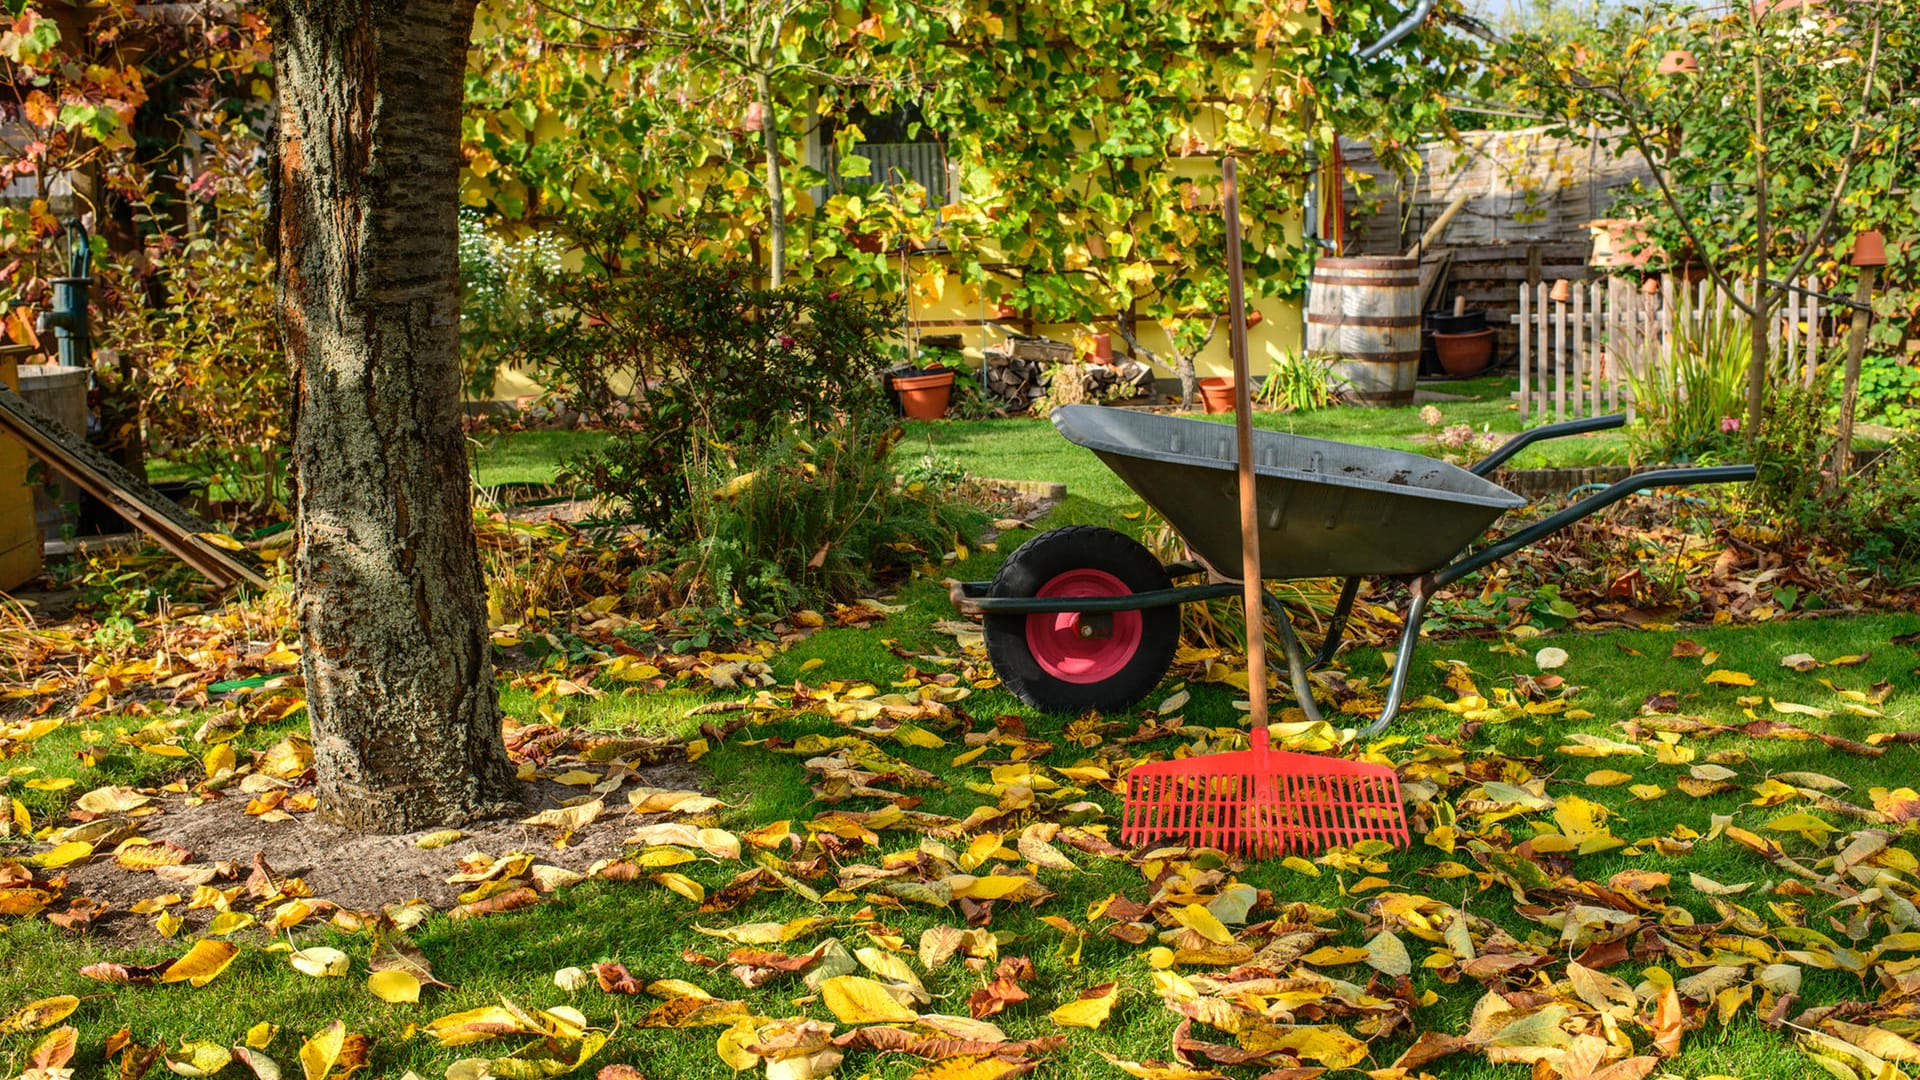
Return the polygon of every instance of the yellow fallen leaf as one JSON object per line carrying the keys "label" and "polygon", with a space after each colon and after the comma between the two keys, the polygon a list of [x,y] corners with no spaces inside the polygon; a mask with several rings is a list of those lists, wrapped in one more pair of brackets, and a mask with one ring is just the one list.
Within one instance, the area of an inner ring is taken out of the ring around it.
{"label": "yellow fallen leaf", "polygon": [[94,849],[92,844],[84,841],[70,841],[60,844],[36,857],[31,861],[37,866],[47,869],[55,869],[68,866],[87,858],[92,854]]}
{"label": "yellow fallen leaf", "polygon": [[1706,684],[1745,687],[1750,687],[1756,685],[1754,679],[1746,673],[1728,669],[1716,669],[1708,674],[1703,680]]}
{"label": "yellow fallen leaf", "polygon": [[232,1061],[234,1055],[222,1044],[200,1041],[185,1041],[177,1048],[166,1052],[163,1060],[169,1070],[177,1075],[189,1077],[210,1077],[224,1070]]}
{"label": "yellow fallen leaf", "polygon": [[821,1000],[842,1023],[853,1024],[907,1023],[918,1020],[918,1015],[891,996],[880,982],[860,976],[844,975],[825,980],[820,987]]}
{"label": "yellow fallen leaf", "polygon": [[185,954],[167,967],[160,977],[161,983],[187,982],[194,987],[203,987],[222,973],[240,952],[238,947],[228,942],[202,939]]}
{"label": "yellow fallen leaf", "polygon": [[304,1080],[325,1080],[338,1061],[345,1044],[346,1033],[343,1021],[335,1020],[326,1029],[304,1042],[299,1051],[298,1057],[302,1068]]}
{"label": "yellow fallen leaf", "polygon": [[1049,1019],[1061,1026],[1097,1029],[1108,1019],[1118,992],[1118,983],[1110,982],[1083,991],[1078,999],[1058,1007],[1049,1014]]}
{"label": "yellow fallen leaf", "polygon": [[1231,931],[1202,904],[1190,904],[1182,908],[1172,910],[1171,914],[1175,921],[1199,934],[1204,938],[1217,944],[1230,945],[1234,940]]}
{"label": "yellow fallen leaf", "polygon": [[1624,784],[1633,779],[1633,775],[1617,770],[1597,770],[1585,776],[1584,783],[1590,786],[1610,787]]}
{"label": "yellow fallen leaf", "polygon": [[370,976],[367,985],[370,992],[387,1003],[418,1003],[422,984],[419,979],[410,972],[398,968],[373,972]]}
{"label": "yellow fallen leaf", "polygon": [[263,1050],[269,1046],[278,1033],[278,1027],[270,1022],[262,1021],[254,1025],[248,1031],[245,1038],[245,1043],[249,1048]]}
{"label": "yellow fallen leaf", "polygon": [[705,889],[699,882],[680,874],[671,872],[661,872],[649,876],[651,880],[697,903],[705,901]]}
{"label": "yellow fallen leaf", "polygon": [[36,1031],[53,1025],[73,1013],[80,1003],[80,999],[69,994],[33,1001],[0,1020],[0,1033],[8,1033]]}
{"label": "yellow fallen leaf", "polygon": [[314,946],[290,953],[289,962],[297,970],[314,977],[340,977],[346,975],[350,968],[350,961],[347,955],[340,950],[322,946]]}

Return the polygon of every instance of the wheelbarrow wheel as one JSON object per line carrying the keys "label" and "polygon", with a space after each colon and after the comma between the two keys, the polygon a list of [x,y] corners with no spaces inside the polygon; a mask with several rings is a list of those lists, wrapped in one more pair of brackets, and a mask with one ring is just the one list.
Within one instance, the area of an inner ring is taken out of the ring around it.
{"label": "wheelbarrow wheel", "polygon": [[[1100,619],[1069,613],[985,616],[986,649],[1003,684],[1029,706],[1048,712],[1120,711],[1136,703],[1153,690],[1167,672],[1178,644],[1181,620],[1177,606],[1117,612]],[[1172,583],[1160,562],[1139,543],[1119,532],[1099,527],[1077,526],[1048,531],[1021,546],[1002,566],[989,589],[992,597],[1086,597],[1119,596],[1170,588]]]}

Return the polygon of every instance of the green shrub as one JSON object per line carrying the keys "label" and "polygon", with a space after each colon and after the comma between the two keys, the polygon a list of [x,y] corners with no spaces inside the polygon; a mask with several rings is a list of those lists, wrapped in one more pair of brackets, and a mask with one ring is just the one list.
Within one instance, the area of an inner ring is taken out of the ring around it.
{"label": "green shrub", "polygon": [[1312,412],[1333,405],[1334,361],[1299,353],[1288,353],[1272,366],[1259,389],[1257,400],[1272,407],[1297,412]]}
{"label": "green shrub", "polygon": [[190,474],[204,478],[223,512],[238,522],[285,517],[293,393],[276,326],[273,275],[263,272],[261,257],[268,229],[265,175],[249,164],[257,143],[241,121],[208,122],[196,129],[209,158],[219,164],[193,186],[195,231],[186,238],[167,233],[146,237],[147,258],[167,268],[162,307],[105,307],[108,317],[98,336],[120,353],[121,365],[96,365],[103,399],[137,402],[149,454],[185,466]]}
{"label": "green shrub", "polygon": [[[1920,365],[1905,363],[1898,355],[1870,354],[1862,358],[1858,387],[1857,419],[1863,422],[1876,423],[1903,429],[1920,429]],[[1843,367],[1838,364],[1829,365],[1831,373],[1831,391],[1834,399],[1838,401],[1842,389]]]}
{"label": "green shrub", "polygon": [[897,482],[887,462],[899,429],[882,430],[874,420],[854,416],[823,430],[794,431],[726,461],[710,459],[694,479],[699,496],[684,511],[681,532],[690,536],[676,559],[682,584],[718,605],[781,613],[822,601],[852,599],[878,579],[939,558],[981,525],[983,514],[948,496],[950,484]]}
{"label": "green shrub", "polygon": [[888,313],[871,303],[816,284],[763,288],[750,264],[695,254],[700,238],[646,219],[628,225],[573,229],[572,236],[587,258],[580,273],[546,276],[541,291],[554,301],[556,314],[530,336],[521,353],[550,377],[550,393],[611,436],[602,450],[566,463],[564,478],[626,506],[630,518],[662,533],[673,528],[691,496],[688,478],[703,476],[707,459],[717,454],[751,459],[756,449],[793,432],[818,433],[843,416],[878,408]]}
{"label": "green shrub", "polygon": [[488,399],[501,368],[513,363],[517,344],[544,321],[548,304],[540,283],[563,274],[566,245],[556,234],[538,232],[517,236],[495,234],[484,215],[465,207],[459,218],[459,254],[462,288],[460,322],[463,386],[471,399]]}
{"label": "green shrub", "polygon": [[1788,386],[1773,394],[1754,458],[1763,505],[1789,530],[1810,538],[1823,539],[1853,552],[1862,562],[1897,575],[1920,568],[1920,435],[1906,435],[1859,463],[1843,481],[1834,484],[1830,471],[1836,439],[1827,424],[1827,403],[1822,394]]}
{"label": "green shrub", "polygon": [[1639,423],[1627,431],[1635,460],[1692,461],[1728,446],[1744,415],[1747,373],[1751,358],[1752,333],[1746,317],[1731,305],[1722,302],[1711,284],[1701,286],[1703,303],[1696,306],[1691,289],[1683,288],[1673,312],[1669,351],[1665,355],[1653,351],[1635,358],[1627,371]]}

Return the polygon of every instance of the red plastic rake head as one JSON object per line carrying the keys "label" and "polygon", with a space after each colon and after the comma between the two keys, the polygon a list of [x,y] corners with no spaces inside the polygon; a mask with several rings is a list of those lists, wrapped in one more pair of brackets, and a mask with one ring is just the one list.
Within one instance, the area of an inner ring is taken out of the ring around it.
{"label": "red plastic rake head", "polygon": [[1270,749],[1264,728],[1252,731],[1252,750],[1139,765],[1129,772],[1121,838],[1132,844],[1171,843],[1218,848],[1263,857],[1351,844],[1364,839],[1383,839],[1403,848],[1408,842],[1408,830],[1395,771],[1380,765]]}

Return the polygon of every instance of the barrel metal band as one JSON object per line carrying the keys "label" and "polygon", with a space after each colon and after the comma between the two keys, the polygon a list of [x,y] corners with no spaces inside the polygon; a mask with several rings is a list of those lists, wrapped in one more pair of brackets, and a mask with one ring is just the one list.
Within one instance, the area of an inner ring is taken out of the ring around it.
{"label": "barrel metal band", "polygon": [[1314,284],[1336,286],[1344,285],[1367,286],[1381,286],[1411,288],[1417,285],[1417,276],[1412,275],[1388,277],[1384,276],[1327,276],[1316,272],[1311,279]]}
{"label": "barrel metal band", "polygon": [[1375,316],[1319,313],[1309,312],[1307,318],[1308,322],[1315,325],[1376,327],[1385,328],[1411,328],[1419,326],[1420,319],[1419,315],[1391,316]]}

